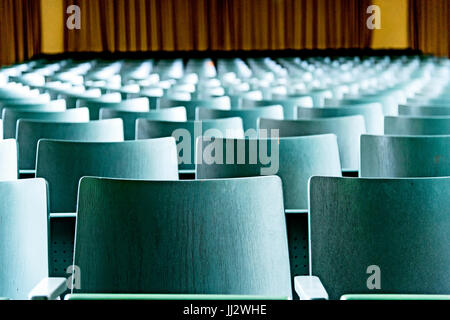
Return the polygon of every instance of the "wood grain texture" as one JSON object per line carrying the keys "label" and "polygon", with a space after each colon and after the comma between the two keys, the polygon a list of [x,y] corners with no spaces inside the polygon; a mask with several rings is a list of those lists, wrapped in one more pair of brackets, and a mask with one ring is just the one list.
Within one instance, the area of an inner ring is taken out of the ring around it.
{"label": "wood grain texture", "polygon": [[[180,163],[179,170],[191,170],[195,169],[195,145],[197,137],[205,135],[209,130],[209,133],[213,132],[215,136],[234,138],[243,138],[244,134],[242,120],[241,118],[228,118],[226,119],[221,119],[197,121],[177,122],[162,121],[142,119],[138,119],[136,123],[136,139],[149,139],[163,137],[176,136],[179,159],[179,163],[186,157],[190,163]],[[189,137],[178,136],[176,134],[189,134]],[[184,154],[184,152],[190,152],[190,160],[189,156]],[[190,139],[190,141],[183,141],[183,138]],[[176,130],[184,130],[182,133]]]}
{"label": "wood grain texture", "polygon": [[285,220],[280,179],[276,176],[251,178],[199,181],[132,181],[92,178],[82,178],[80,187],[74,263],[81,268],[81,293],[166,293],[189,294],[226,294],[276,296],[291,296],[291,289]]}
{"label": "wood grain texture", "polygon": [[17,145],[16,140],[12,139],[8,139],[6,140],[0,140],[0,181],[11,180],[16,180],[18,177],[18,173],[17,150]]}
{"label": "wood grain texture", "polygon": [[202,100],[195,100],[185,101],[181,100],[161,99],[160,102],[160,108],[175,107],[182,106],[186,108],[187,116],[187,120],[195,120],[195,116],[196,108],[199,107],[221,109],[230,110],[231,106],[230,98],[226,96],[219,97]]}
{"label": "wood grain texture", "polygon": [[341,165],[343,170],[350,170],[355,171],[359,170],[360,144],[360,135],[366,133],[366,130],[363,116],[358,115],[354,116],[349,116],[333,118],[328,118],[304,120],[283,120],[259,119],[259,129],[264,129],[269,130],[278,128],[280,137],[300,136],[326,134],[336,134],[339,148]]}
{"label": "wood grain texture", "polygon": [[178,165],[175,138],[169,137],[165,138],[122,142],[80,142],[40,140],[38,146],[36,176],[44,178],[48,181],[50,193],[50,212],[75,212],[78,186],[80,178],[84,176],[93,176],[130,179],[157,180],[178,180]]}
{"label": "wood grain texture", "polygon": [[385,118],[385,134],[394,135],[450,135],[450,116],[428,117],[418,117],[398,116],[396,117],[390,116]]}
{"label": "wood grain texture", "polygon": [[196,119],[198,120],[215,119],[237,117],[240,117],[243,121],[244,132],[250,129],[257,131],[257,120],[262,117],[264,118],[281,120],[284,118],[283,113],[283,107],[280,105],[270,106],[257,108],[236,110],[222,110],[206,108],[197,108],[196,113]]}
{"label": "wood grain texture", "polygon": [[136,133],[136,120],[140,118],[151,120],[168,121],[187,121],[186,111],[185,107],[170,107],[172,108],[167,108],[155,110],[152,110],[148,112],[139,112],[120,110],[109,108],[100,108],[100,119],[105,119],[122,118],[124,125],[124,134],[125,140],[134,140]]}
{"label": "wood grain texture", "polygon": [[82,108],[66,110],[60,112],[56,112],[29,110],[23,108],[17,109],[18,108],[13,109],[5,108],[3,110],[3,114],[4,130],[3,130],[5,138],[16,138],[16,127],[18,119],[40,120],[56,122],[89,122],[89,112],[87,108]]}
{"label": "wood grain texture", "polygon": [[7,297],[11,299],[27,299],[29,291],[43,279],[48,276],[48,269],[47,230],[48,226],[47,187],[44,179],[27,179],[16,181],[0,182],[0,259],[1,263],[0,274],[0,296]]}
{"label": "wood grain texture", "polygon": [[385,136],[361,135],[361,177],[429,177],[450,176],[450,136]]}
{"label": "wood grain texture", "polygon": [[[368,179],[313,177],[310,182],[310,259],[313,275],[319,276],[331,299],[337,299],[344,294],[387,293],[410,294],[448,294],[450,290],[450,232],[450,199],[448,195],[450,191],[450,178],[394,179]],[[376,265],[380,267],[381,290],[368,290],[367,281],[370,275],[365,272],[370,265]]]}
{"label": "wood grain texture", "polygon": [[19,169],[35,169],[37,144],[40,139],[68,140],[75,141],[104,142],[114,142],[123,141],[123,123],[121,119],[111,119],[107,120],[93,121],[85,123],[63,123],[33,120],[18,120],[17,129],[17,141],[19,145]]}

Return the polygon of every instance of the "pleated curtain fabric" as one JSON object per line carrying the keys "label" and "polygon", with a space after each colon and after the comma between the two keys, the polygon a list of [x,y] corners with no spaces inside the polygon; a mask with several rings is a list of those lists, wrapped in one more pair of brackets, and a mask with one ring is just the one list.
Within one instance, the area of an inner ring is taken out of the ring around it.
{"label": "pleated curtain fabric", "polygon": [[25,60],[40,52],[40,45],[41,41],[40,34],[41,23],[40,10],[40,1],[36,0],[0,0],[0,65],[7,65]]}
{"label": "pleated curtain fabric", "polygon": [[99,52],[151,51],[256,50],[307,49],[342,48],[361,48],[370,47],[372,33],[366,28],[367,10],[371,0],[163,0],[65,0],[65,8],[73,4],[81,7],[81,30],[70,30],[65,27],[65,51],[72,52],[82,51]]}
{"label": "pleated curtain fabric", "polygon": [[409,40],[411,48],[420,50],[426,54],[433,54],[439,56],[450,57],[450,0],[409,0]]}

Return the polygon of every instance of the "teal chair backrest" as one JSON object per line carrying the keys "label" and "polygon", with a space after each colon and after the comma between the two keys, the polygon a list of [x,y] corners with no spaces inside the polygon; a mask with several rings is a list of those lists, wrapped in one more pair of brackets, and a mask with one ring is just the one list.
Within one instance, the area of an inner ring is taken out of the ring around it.
{"label": "teal chair backrest", "polygon": [[47,186],[44,179],[27,179],[15,181],[6,181],[0,182],[0,259],[1,263],[0,274],[0,296],[12,299],[24,300],[28,298],[28,294],[43,278],[48,277],[48,240],[47,231],[48,225]]}
{"label": "teal chair backrest", "polygon": [[287,99],[277,100],[260,100],[242,99],[242,109],[260,107],[278,105],[283,105],[284,119],[295,119],[295,108],[299,106],[306,107],[313,107],[313,101],[312,97],[308,96],[303,96],[299,97]]}
{"label": "teal chair backrest", "polygon": [[402,116],[415,116],[419,117],[440,116],[450,116],[450,106],[421,106],[403,105],[399,105],[399,115]]}
{"label": "teal chair backrest", "polygon": [[364,96],[357,98],[347,98],[340,100],[334,101],[330,101],[325,105],[335,105],[337,101],[338,105],[344,106],[351,105],[356,105],[372,103],[378,103],[382,105],[384,115],[392,115],[394,116],[398,114],[398,101],[394,95],[388,95],[379,94],[377,95]]}
{"label": "teal chair backrest", "polygon": [[18,164],[17,149],[17,145],[16,140],[12,139],[6,140],[0,140],[0,181],[11,180],[16,180],[18,177]]}
{"label": "teal chair backrest", "polygon": [[310,197],[309,220],[310,236],[310,272],[321,280],[331,299],[338,299],[345,294],[389,293],[408,294],[449,294],[450,290],[450,232],[450,216],[449,212],[450,204],[450,178],[373,179],[322,177],[313,177],[310,181],[309,193]]}
{"label": "teal chair backrest", "polygon": [[308,210],[308,181],[310,177],[315,175],[336,176],[341,176],[341,169],[337,139],[334,134],[319,135],[298,137],[290,137],[275,139],[231,139],[215,138],[212,142],[207,138],[197,141],[196,146],[197,150],[196,179],[229,178],[268,175],[277,175],[282,179],[285,209]]}
{"label": "teal chair backrest", "polygon": [[188,120],[195,120],[195,115],[197,106],[198,107],[221,109],[227,110],[231,109],[231,105],[230,98],[226,96],[219,97],[202,100],[193,100],[185,101],[181,100],[161,99],[160,102],[160,107],[162,108],[175,107],[182,106],[186,108],[187,116]]}
{"label": "teal chair backrest", "polygon": [[84,176],[93,176],[130,179],[159,180],[178,180],[178,165],[175,138],[167,138],[120,142],[79,142],[47,140],[43,139],[39,141],[37,154],[36,177],[43,177],[49,182],[50,198],[50,211],[55,213],[76,212],[77,191],[80,178]]}
{"label": "teal chair backrest", "polygon": [[140,118],[152,120],[169,121],[187,121],[186,111],[185,107],[171,107],[173,108],[168,108],[153,110],[146,112],[139,112],[120,110],[108,108],[104,108],[100,109],[100,119],[104,119],[121,118],[124,124],[124,132],[125,140],[134,140],[136,132],[136,120]]}
{"label": "teal chair backrest", "polygon": [[4,126],[3,126],[4,138],[16,138],[16,127],[18,119],[41,120],[57,122],[89,122],[89,111],[87,108],[71,109],[64,111],[59,112],[37,111],[32,111],[21,109],[3,109],[3,114],[2,118],[3,120]]}
{"label": "teal chair backrest", "polygon": [[333,107],[311,108],[298,107],[296,110],[296,119],[307,119],[326,118],[346,116],[361,115],[365,118],[365,125],[368,133],[375,134],[384,134],[384,118],[381,104],[375,103],[365,105],[343,106]]}
{"label": "teal chair backrest", "polygon": [[91,120],[98,120],[99,118],[100,109],[113,109],[126,111],[145,112],[149,111],[149,100],[144,97],[136,98],[127,100],[123,100],[120,102],[111,102],[91,101],[87,101],[84,105],[89,109]]}
{"label": "teal chair backrest", "polygon": [[98,142],[118,142],[124,140],[123,131],[123,123],[121,119],[113,119],[94,121],[82,123],[54,122],[35,120],[25,120],[19,119],[17,125],[17,131],[16,135],[19,146],[19,170],[35,170],[37,142],[41,139],[70,140],[75,141]]}
{"label": "teal chair backrest", "polygon": [[275,105],[271,106],[256,108],[235,110],[222,110],[206,108],[197,108],[196,119],[198,120],[215,119],[235,117],[240,117],[243,121],[244,131],[253,130],[256,135],[257,129],[257,122],[258,118],[263,118],[283,120],[283,107],[280,105]]}
{"label": "teal chair backrest", "polygon": [[80,290],[73,291],[84,293],[143,293],[224,294],[291,297],[291,288],[285,219],[284,214],[281,181],[277,176],[234,179],[195,181],[169,181],[117,180],[85,177],[81,180],[79,190],[74,263],[81,269]]}
{"label": "teal chair backrest", "polygon": [[450,176],[450,136],[389,136],[361,135],[361,170],[360,172],[362,177],[429,177]]}
{"label": "teal chair backrest", "polygon": [[14,109],[34,111],[39,111],[58,112],[66,110],[66,104],[65,100],[62,99],[58,100],[54,100],[47,102],[35,102],[37,103],[29,102],[19,102],[0,104],[0,113],[2,113],[4,109]]}
{"label": "teal chair backrest", "polygon": [[450,135],[450,116],[430,117],[419,117],[400,116],[396,117],[385,117],[384,125],[385,127],[385,134],[390,135]]}
{"label": "teal chair backrest", "polygon": [[231,138],[244,138],[244,132],[241,118],[227,118],[223,119],[196,121],[178,122],[161,121],[142,119],[138,119],[136,123],[136,139],[148,139],[174,136],[177,141],[177,150],[179,158],[179,170],[195,170],[195,144],[197,137],[204,135]]}
{"label": "teal chair backrest", "polygon": [[270,135],[270,130],[278,128],[280,137],[298,136],[325,134],[331,133],[336,135],[339,147],[340,160],[343,171],[359,171],[360,141],[360,135],[366,133],[364,118],[360,115],[350,116],[332,118],[328,118],[304,120],[281,120],[259,119],[259,130],[263,129],[268,130],[266,134]]}

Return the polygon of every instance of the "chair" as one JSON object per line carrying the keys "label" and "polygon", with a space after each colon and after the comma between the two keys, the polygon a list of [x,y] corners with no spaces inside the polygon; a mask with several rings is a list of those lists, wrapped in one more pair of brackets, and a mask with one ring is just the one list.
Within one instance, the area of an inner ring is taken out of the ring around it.
{"label": "chair", "polygon": [[131,111],[119,110],[108,108],[104,108],[100,109],[100,119],[122,118],[124,125],[124,132],[125,140],[134,140],[136,131],[136,120],[140,118],[152,120],[167,121],[187,121],[186,110],[184,107],[173,107],[171,108],[167,108],[155,110],[151,110],[147,112],[137,112]]}
{"label": "chair", "polygon": [[383,113],[384,115],[395,116],[398,114],[398,103],[397,99],[394,95],[390,94],[378,94],[376,95],[372,95],[364,96],[357,98],[347,98],[340,100],[325,100],[325,106],[335,106],[336,104],[339,106],[346,106],[366,104],[378,103],[382,105]]}
{"label": "chair", "polygon": [[36,102],[36,103],[28,101],[24,102],[19,102],[0,104],[0,115],[4,109],[13,109],[33,111],[40,111],[57,112],[66,110],[66,105],[65,100],[54,100],[47,102]]}
{"label": "chair", "polygon": [[419,117],[440,116],[450,116],[450,107],[448,106],[419,106],[403,105],[399,105],[399,115],[402,116],[414,116]]}
{"label": "chair", "polygon": [[16,127],[18,119],[41,120],[57,122],[89,122],[89,111],[87,108],[71,109],[64,111],[59,112],[37,111],[32,111],[24,109],[11,109],[7,108],[3,109],[3,113],[2,117],[4,125],[3,128],[3,133],[5,138],[16,138]]}
{"label": "chair", "polygon": [[278,129],[280,137],[301,136],[323,134],[331,133],[336,135],[338,141],[341,165],[343,172],[354,172],[359,170],[360,136],[365,133],[364,117],[360,115],[342,117],[305,120],[281,120],[259,119],[259,129],[269,130]]}
{"label": "chair", "polygon": [[36,161],[36,149],[38,141],[45,138],[47,139],[66,140],[93,142],[114,142],[123,141],[123,124],[121,119],[117,119],[101,120],[82,123],[54,122],[35,120],[26,120],[20,119],[17,123],[17,139],[19,146],[19,170],[34,170]]}
{"label": "chair", "polygon": [[[276,174],[281,178],[283,185],[284,205],[286,214],[291,272],[291,276],[304,275],[308,273],[308,232],[307,220],[308,198],[308,181],[310,177],[315,175],[334,176],[341,176],[341,170],[337,140],[336,136],[331,134],[317,136],[291,137],[275,139],[229,139],[215,138],[212,142],[206,138],[197,140],[196,179],[211,179],[245,177]],[[214,155],[210,154],[214,150]]]}
{"label": "chair", "polygon": [[[338,178],[332,177],[313,177],[310,181],[310,274],[319,278],[327,292],[330,299],[337,299],[346,294],[450,294],[450,251],[448,250],[450,221],[448,210],[450,206],[450,178],[371,179]],[[297,290],[308,296],[306,286],[302,291],[300,278],[296,280]]]}
{"label": "chair", "polygon": [[15,180],[18,178],[17,151],[17,142],[13,139],[9,139],[7,140],[0,140],[0,181],[11,180]]}
{"label": "chair", "polygon": [[50,248],[51,255],[50,272],[51,276],[65,276],[66,268],[72,263],[76,204],[79,179],[84,176],[95,176],[119,178],[151,180],[178,180],[178,164],[175,140],[171,137],[158,139],[121,142],[82,142],[60,141],[41,139],[38,144],[36,171],[36,176],[44,178],[48,181],[49,185],[51,219],[50,220]]}
{"label": "chair", "polygon": [[229,110],[222,110],[206,108],[197,108],[196,117],[197,120],[215,119],[235,117],[240,117],[243,121],[244,131],[249,132],[249,130],[253,130],[256,137],[257,127],[257,122],[258,118],[276,119],[281,120],[283,119],[283,107],[280,105],[271,106],[249,109]]}
{"label": "chair", "polygon": [[145,112],[149,112],[149,100],[144,97],[140,98],[136,98],[127,100],[123,100],[120,102],[113,102],[91,101],[86,101],[85,103],[81,102],[80,105],[86,106],[89,110],[91,120],[99,120],[99,114],[101,109],[106,109],[126,111]]}
{"label": "chair", "polygon": [[385,117],[385,134],[392,135],[450,135],[450,116],[430,117],[418,117],[400,116],[394,117],[388,116],[390,117]]}
{"label": "chair", "polygon": [[361,135],[361,177],[427,177],[450,176],[450,136],[387,136]]}
{"label": "chair", "polygon": [[384,118],[381,105],[377,103],[362,105],[332,107],[310,108],[298,107],[296,110],[296,119],[307,119],[328,118],[345,116],[362,115],[365,120],[365,125],[368,133],[373,134],[383,134],[384,130]]}
{"label": "chair", "polygon": [[73,293],[126,293],[248,295],[266,297],[291,297],[291,289],[285,224],[280,179],[272,176],[236,179],[197,181],[154,181],[118,180],[86,177],[81,180],[79,190],[74,264],[83,270],[79,290],[73,289]]}
{"label": "chair", "polygon": [[0,182],[0,255],[1,266],[0,271],[0,296],[11,299],[27,299],[28,294],[35,285],[42,279],[48,276],[47,225],[48,221],[47,186],[44,179],[26,179],[15,181],[4,181]]}
{"label": "chair", "polygon": [[202,100],[192,100],[186,101],[182,100],[160,99],[160,108],[165,108],[182,106],[186,108],[187,116],[188,120],[194,120],[196,115],[196,108],[199,107],[219,109],[228,110],[231,108],[230,98],[226,96],[219,97]]}
{"label": "chair", "polygon": [[306,107],[313,107],[313,101],[312,97],[308,96],[301,96],[301,97],[279,100],[260,100],[242,99],[242,109],[269,106],[278,105],[282,105],[285,119],[295,119],[295,108],[299,106]]}
{"label": "chair", "polygon": [[172,136],[177,140],[177,145],[179,170],[186,171],[195,171],[195,166],[194,155],[196,138],[205,135],[218,137],[235,138],[243,138],[244,134],[242,122],[242,118],[229,118],[222,119],[198,121],[176,122],[161,121],[142,119],[138,119],[136,123],[136,139],[148,139]]}

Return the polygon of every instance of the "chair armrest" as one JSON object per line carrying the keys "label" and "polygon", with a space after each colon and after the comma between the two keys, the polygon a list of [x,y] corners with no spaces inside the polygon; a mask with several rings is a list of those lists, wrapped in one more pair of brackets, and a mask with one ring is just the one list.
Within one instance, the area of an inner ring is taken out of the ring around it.
{"label": "chair armrest", "polygon": [[294,278],[295,290],[301,300],[328,300],[328,295],[320,280],[317,276],[298,276]]}
{"label": "chair armrest", "polygon": [[39,282],[39,284],[33,288],[29,295],[29,300],[55,300],[64,293],[67,289],[67,279],[62,277],[60,278],[45,278]]}

